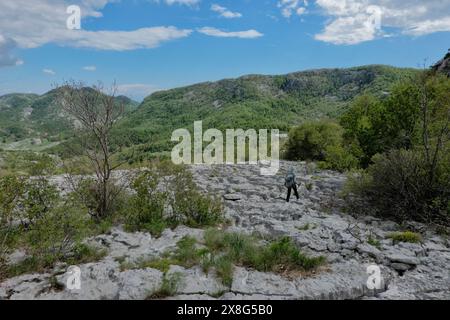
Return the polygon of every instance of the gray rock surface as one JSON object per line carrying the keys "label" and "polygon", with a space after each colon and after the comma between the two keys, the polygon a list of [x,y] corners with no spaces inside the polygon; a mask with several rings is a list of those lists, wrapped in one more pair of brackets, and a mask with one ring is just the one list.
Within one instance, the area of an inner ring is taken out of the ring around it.
{"label": "gray rock surface", "polygon": [[[267,239],[290,236],[304,253],[313,256],[325,256],[328,262],[327,266],[315,274],[286,277],[274,274],[236,267],[231,288],[224,287],[213,271],[206,275],[199,267],[188,269],[177,266],[171,266],[168,274],[179,273],[182,280],[175,299],[323,299],[450,299],[450,247],[449,240],[418,224],[413,227],[422,230],[423,244],[394,243],[386,237],[390,232],[406,230],[394,222],[381,220],[370,216],[356,218],[341,211],[342,201],[337,197],[345,181],[345,176],[334,172],[317,170],[308,164],[282,162],[282,168],[277,176],[269,177],[261,176],[258,166],[193,166],[191,169],[200,188],[224,198],[226,216],[232,223],[228,230],[259,235]],[[146,233],[128,233],[116,227],[111,233],[88,239],[87,243],[107,250],[107,255],[101,262],[80,265],[82,290],[67,290],[68,266],[60,265],[46,275],[25,275],[10,279],[0,284],[0,299],[144,299],[159,289],[164,275],[160,271],[152,269],[134,270],[121,270],[119,262],[132,263],[159,257],[164,253],[175,248],[178,241],[187,235],[202,240],[203,230],[180,227],[174,230],[167,230],[157,239]],[[285,203],[284,177],[287,167],[295,167],[298,178],[300,199]],[[383,283],[380,290],[369,290],[366,284],[368,279],[367,267],[374,264],[380,266]],[[20,260],[24,255],[17,253],[10,257],[11,262]],[[369,244],[369,239],[377,239],[376,246]]]}

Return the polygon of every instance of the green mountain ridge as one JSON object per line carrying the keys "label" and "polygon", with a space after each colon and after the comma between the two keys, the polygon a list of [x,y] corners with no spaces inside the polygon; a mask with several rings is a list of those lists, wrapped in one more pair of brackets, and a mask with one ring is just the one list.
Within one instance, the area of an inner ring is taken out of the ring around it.
{"label": "green mountain ridge", "polygon": [[279,129],[285,131],[296,125],[308,120],[323,118],[335,118],[345,112],[353,98],[364,93],[371,93],[377,95],[387,95],[393,84],[403,79],[414,76],[419,70],[393,67],[381,65],[371,65],[345,69],[322,69],[297,72],[284,75],[248,75],[235,79],[226,79],[215,82],[206,82],[154,93],[145,99],[139,107],[122,121],[119,129],[131,131],[134,145],[145,144],[146,151],[163,151],[167,149],[172,131],[179,128],[191,129],[195,121],[202,120],[205,128],[217,128],[222,130],[228,128]]}
{"label": "green mountain ridge", "polygon": [[[126,105],[128,111],[116,130],[117,135],[131,136],[130,146],[140,146],[144,152],[160,152],[169,150],[171,133],[176,129],[183,128],[191,129],[195,121],[202,120],[205,128],[217,128],[223,130],[229,128],[279,129],[285,131],[305,121],[323,118],[336,118],[346,111],[350,103],[356,96],[366,93],[371,93],[379,96],[388,95],[393,84],[401,80],[414,76],[420,70],[377,65],[371,65],[344,69],[320,69],[290,73],[285,75],[247,75],[234,79],[226,79],[214,82],[206,82],[169,90],[156,92],[146,98],[140,105],[125,96],[117,96],[117,100]],[[73,134],[71,130],[72,125],[56,103],[57,91],[53,90],[43,95],[23,94],[9,94],[0,98],[0,149],[13,143],[13,148],[27,149],[30,143],[20,143],[32,139],[52,145],[68,138]]]}

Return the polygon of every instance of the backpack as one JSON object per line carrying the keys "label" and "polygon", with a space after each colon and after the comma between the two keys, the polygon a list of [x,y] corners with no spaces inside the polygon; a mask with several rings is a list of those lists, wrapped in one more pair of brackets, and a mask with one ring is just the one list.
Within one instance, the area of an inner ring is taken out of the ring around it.
{"label": "backpack", "polygon": [[295,183],[295,174],[293,173],[288,173],[288,174],[285,179],[285,187],[290,188],[294,187]]}

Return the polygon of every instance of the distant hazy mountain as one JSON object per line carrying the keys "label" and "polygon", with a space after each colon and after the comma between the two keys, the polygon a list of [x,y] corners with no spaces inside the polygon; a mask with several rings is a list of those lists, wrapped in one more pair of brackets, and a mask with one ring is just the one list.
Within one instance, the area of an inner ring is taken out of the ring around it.
{"label": "distant hazy mountain", "polygon": [[[0,142],[5,144],[25,139],[29,139],[53,141],[59,141],[71,134],[71,124],[60,108],[56,101],[57,97],[57,90],[52,90],[43,95],[27,94],[10,94],[0,97]],[[124,104],[129,113],[140,104],[124,96],[120,96],[115,99]]]}

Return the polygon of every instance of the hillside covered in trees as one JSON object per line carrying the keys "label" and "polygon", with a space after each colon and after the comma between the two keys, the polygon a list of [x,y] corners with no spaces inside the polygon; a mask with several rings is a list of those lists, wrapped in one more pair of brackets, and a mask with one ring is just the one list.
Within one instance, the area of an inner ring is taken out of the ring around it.
{"label": "hillside covered in trees", "polygon": [[412,77],[418,70],[375,65],[348,69],[328,69],[307,71],[275,76],[250,75],[235,79],[228,79],[215,82],[209,82],[155,93],[145,99],[138,109],[125,118],[120,127],[124,131],[131,130],[133,144],[137,145],[151,143],[150,151],[162,151],[167,149],[167,143],[173,130],[180,128],[191,128],[194,121],[202,120],[205,128],[239,128],[270,129],[275,128],[286,131],[292,126],[308,120],[323,118],[335,118],[346,111],[351,100],[362,93],[372,93],[379,96],[388,94],[389,89],[395,82]]}

